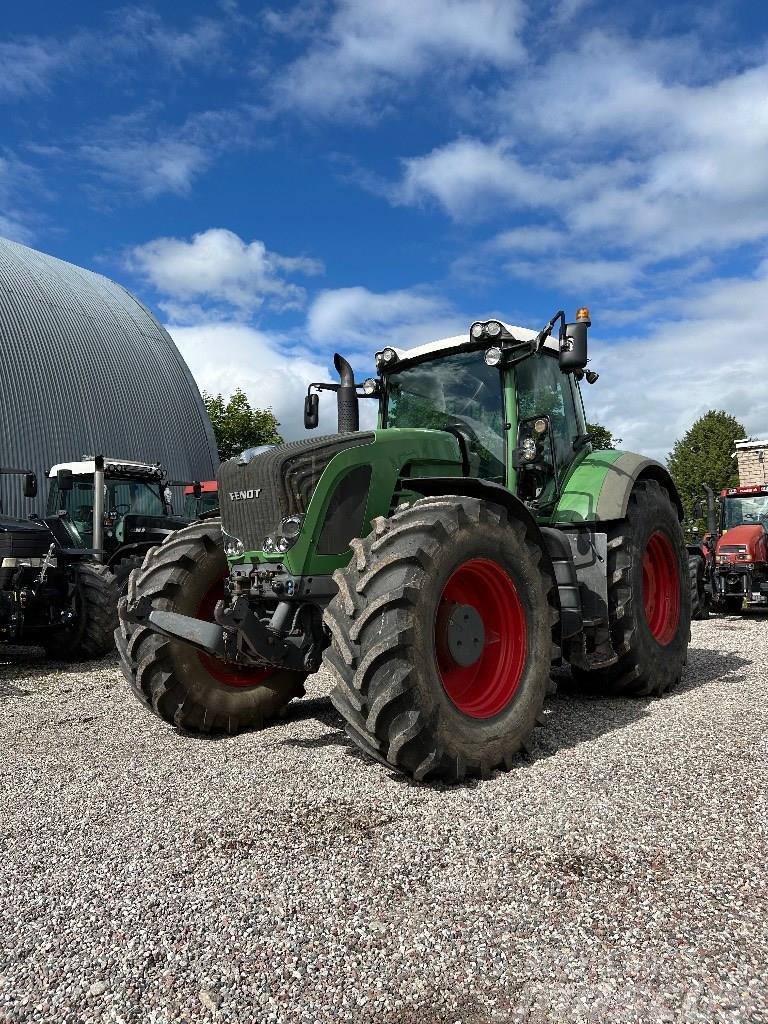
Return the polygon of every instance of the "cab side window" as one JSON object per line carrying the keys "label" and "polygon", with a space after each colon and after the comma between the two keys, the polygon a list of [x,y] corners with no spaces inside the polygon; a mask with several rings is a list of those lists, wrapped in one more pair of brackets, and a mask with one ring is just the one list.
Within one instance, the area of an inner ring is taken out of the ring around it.
{"label": "cab side window", "polygon": [[[570,376],[561,372],[556,354],[543,349],[541,353],[522,362],[517,369],[518,420],[522,420],[545,415],[549,417],[556,464],[561,481],[574,457],[573,442],[581,432],[579,425]],[[554,498],[554,481],[552,481],[542,499]]]}

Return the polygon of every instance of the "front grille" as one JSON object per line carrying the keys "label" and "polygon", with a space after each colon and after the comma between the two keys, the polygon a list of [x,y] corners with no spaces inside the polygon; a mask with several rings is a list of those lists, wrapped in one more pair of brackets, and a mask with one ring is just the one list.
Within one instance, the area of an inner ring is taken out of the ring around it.
{"label": "front grille", "polygon": [[334,456],[343,450],[373,442],[374,436],[370,431],[333,435],[287,443],[268,450],[256,456],[247,465],[241,465],[238,459],[229,460],[220,466],[218,480],[223,530],[230,535],[239,538],[247,550],[261,550],[266,536],[277,531],[281,518],[305,512],[322,473]]}

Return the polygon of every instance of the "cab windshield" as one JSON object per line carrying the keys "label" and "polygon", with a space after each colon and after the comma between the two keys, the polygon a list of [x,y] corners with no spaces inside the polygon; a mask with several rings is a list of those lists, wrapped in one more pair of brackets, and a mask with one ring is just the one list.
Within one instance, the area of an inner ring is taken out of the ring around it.
{"label": "cab windshield", "polygon": [[[159,484],[146,481],[107,479],[105,483],[104,513],[105,525],[116,526],[129,513],[144,515],[164,515],[165,509]],[[61,511],[65,512],[86,546],[90,545],[93,533],[93,478],[74,476],[72,490],[60,490],[56,480],[52,481],[48,501],[48,515],[54,515]]]}
{"label": "cab windshield", "polygon": [[762,525],[768,531],[768,494],[750,496],[730,497],[723,499],[723,518],[722,529],[726,530],[741,525]]}
{"label": "cab windshield", "polygon": [[459,432],[466,438],[470,459],[471,475],[501,483],[505,481],[503,396],[500,369],[485,364],[483,350],[445,355],[387,375],[386,427],[399,428],[426,428]]}

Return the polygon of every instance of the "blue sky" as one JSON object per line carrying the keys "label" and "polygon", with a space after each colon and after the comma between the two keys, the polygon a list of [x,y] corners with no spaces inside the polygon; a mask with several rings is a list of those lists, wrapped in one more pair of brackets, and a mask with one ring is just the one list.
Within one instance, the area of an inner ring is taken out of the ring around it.
{"label": "blue sky", "polygon": [[227,392],[241,384],[258,405],[273,405],[288,437],[300,434],[301,395],[307,380],[325,378],[337,347],[366,375],[373,350],[390,341],[405,345],[464,331],[472,320],[495,315],[537,328],[557,309],[589,304],[593,317],[593,365],[602,376],[585,394],[588,410],[634,448],[663,458],[677,436],[708,408],[724,408],[741,418],[750,434],[768,436],[768,6],[742,2],[617,5],[586,0],[336,0],[273,4],[222,2],[118,6],[30,1],[4,11],[0,47],[0,233],[118,279],[155,310],[169,328],[203,388]]}

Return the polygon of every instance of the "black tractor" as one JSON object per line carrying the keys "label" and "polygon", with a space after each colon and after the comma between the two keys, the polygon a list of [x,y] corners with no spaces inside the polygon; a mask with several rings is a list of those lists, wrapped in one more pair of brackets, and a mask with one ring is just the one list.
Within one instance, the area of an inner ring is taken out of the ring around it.
{"label": "black tractor", "polygon": [[[102,657],[114,649],[113,632],[116,625],[117,584],[113,572],[95,560],[94,552],[84,547],[65,515],[42,519],[33,515],[25,519],[11,518],[0,514],[0,644],[42,646],[50,657],[62,660],[84,660]],[[24,497],[34,498],[38,492],[35,474],[28,470],[5,468],[0,474],[24,476]]]}
{"label": "black tractor", "polygon": [[125,591],[130,572],[141,565],[147,551],[190,522],[188,517],[174,514],[171,487],[185,485],[197,496],[201,484],[169,480],[161,464],[94,456],[75,462],[57,464],[49,470],[50,487],[47,506],[49,516],[64,513],[76,532],[83,547],[95,549],[100,560],[110,567],[117,579],[121,592]]}

